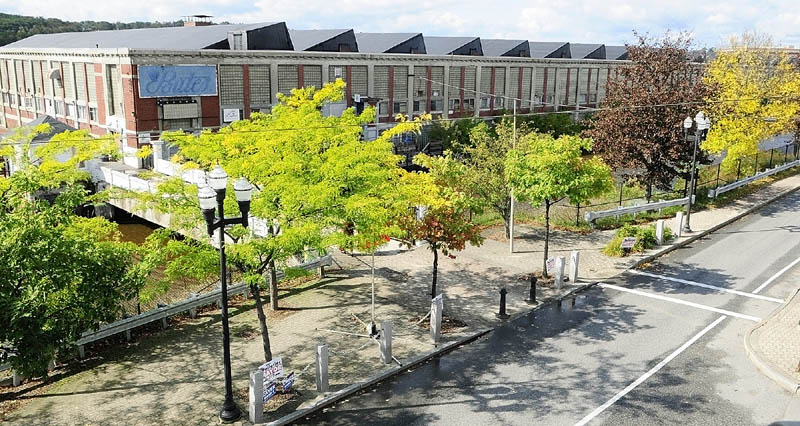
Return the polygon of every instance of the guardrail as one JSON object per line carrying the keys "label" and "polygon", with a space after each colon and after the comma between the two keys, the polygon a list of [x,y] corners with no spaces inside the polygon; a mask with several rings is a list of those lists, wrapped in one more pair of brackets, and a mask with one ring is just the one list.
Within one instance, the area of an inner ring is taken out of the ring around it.
{"label": "guardrail", "polygon": [[[192,295],[183,301],[164,306],[99,327],[97,330],[86,332],[74,343],[77,347],[81,359],[85,356],[85,345],[117,334],[125,333],[129,341],[131,337],[131,329],[161,320],[166,327],[166,318],[186,312],[191,313],[200,307],[217,303],[221,298],[221,287],[201,295]],[[310,270],[332,266],[332,256],[329,254],[292,267]],[[249,286],[245,284],[237,284],[227,288],[229,295],[244,294],[249,293]],[[284,271],[276,271],[277,280],[282,279],[285,275]],[[9,369],[10,365],[0,365],[0,372]]]}
{"label": "guardrail", "polygon": [[721,194],[743,186],[758,180],[791,168],[800,165],[800,160],[796,160],[791,162],[757,173],[752,176],[721,186],[717,188],[708,190],[708,194],[709,198],[715,198]]}
{"label": "guardrail", "polygon": [[[685,205],[689,199],[687,197],[677,199],[655,202],[645,204],[626,207],[619,207],[614,209],[599,211],[592,211],[588,212],[583,216],[588,223],[593,224],[595,220],[606,217],[618,216],[625,214],[634,214],[647,211],[658,210],[668,207],[681,205]],[[694,203],[696,199],[694,196],[692,202]]]}

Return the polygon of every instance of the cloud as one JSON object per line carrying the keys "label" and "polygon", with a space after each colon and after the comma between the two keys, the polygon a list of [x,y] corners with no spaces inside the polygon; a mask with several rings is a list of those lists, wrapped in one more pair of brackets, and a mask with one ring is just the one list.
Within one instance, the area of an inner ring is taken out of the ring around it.
{"label": "cloud", "polygon": [[190,14],[201,13],[214,15],[216,21],[247,22],[285,21],[290,28],[353,28],[359,31],[385,31],[420,32],[436,35],[472,35],[487,38],[508,38],[617,44],[633,41],[632,30],[659,36],[669,29],[690,31],[699,45],[713,46],[730,35],[752,30],[771,33],[776,42],[799,45],[800,37],[796,28],[800,27],[800,16],[796,11],[796,2],[788,0],[772,0],[756,4],[750,0],[707,0],[703,3],[692,0],[617,0],[612,3],[595,0],[574,0],[567,2],[548,0],[513,0],[494,3],[483,0],[448,0],[411,3],[392,0],[341,0],[337,2],[326,0],[252,0],[248,2],[237,0],[207,0],[201,3],[194,0],[87,0],[79,2],[72,0],[46,0],[24,1],[0,0],[0,8],[7,13],[52,17],[69,20],[96,20],[119,21],[150,20],[171,21]]}

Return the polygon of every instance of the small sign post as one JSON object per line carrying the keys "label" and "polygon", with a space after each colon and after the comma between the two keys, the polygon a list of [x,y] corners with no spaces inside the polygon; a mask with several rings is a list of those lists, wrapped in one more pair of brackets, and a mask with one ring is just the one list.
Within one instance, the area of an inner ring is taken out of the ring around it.
{"label": "small sign post", "polygon": [[622,240],[621,244],[621,248],[629,250],[633,248],[636,242],[636,238],[634,237],[627,237]]}
{"label": "small sign post", "polygon": [[548,273],[550,273],[552,272],[554,267],[555,267],[555,258],[548,258],[546,261],[546,268]]}
{"label": "small sign post", "polygon": [[290,391],[293,385],[295,378],[294,372],[291,372],[282,382],[282,384],[281,389],[283,393],[286,393]]}
{"label": "small sign post", "polygon": [[268,384],[265,384],[264,388],[263,397],[263,402],[265,403],[270,399],[276,394],[276,383],[272,382]]}
{"label": "small sign post", "polygon": [[267,382],[275,381],[279,376],[280,378],[283,374],[282,358],[277,357],[272,360],[263,364],[258,368],[264,373],[264,381]]}

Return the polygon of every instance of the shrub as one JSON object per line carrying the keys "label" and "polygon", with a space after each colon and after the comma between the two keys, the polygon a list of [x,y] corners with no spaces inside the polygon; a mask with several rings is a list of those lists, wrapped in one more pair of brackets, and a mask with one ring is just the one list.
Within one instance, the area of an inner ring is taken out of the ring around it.
{"label": "shrub", "polygon": [[[643,227],[638,227],[626,224],[616,232],[615,236],[606,246],[603,251],[607,256],[623,257],[628,253],[620,247],[624,238],[631,237],[636,237],[636,242],[630,252],[642,252],[655,246],[656,244],[656,229],[655,225],[651,225]],[[664,234],[664,240],[667,241],[673,238],[673,234],[670,228],[665,225]]]}

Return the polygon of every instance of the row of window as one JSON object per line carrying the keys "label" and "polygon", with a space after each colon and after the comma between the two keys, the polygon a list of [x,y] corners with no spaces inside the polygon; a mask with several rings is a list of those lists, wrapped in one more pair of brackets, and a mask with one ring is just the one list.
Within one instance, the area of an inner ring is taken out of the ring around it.
{"label": "row of window", "polygon": [[93,106],[82,105],[75,102],[67,102],[57,99],[50,99],[38,97],[24,97],[19,95],[3,92],[1,96],[3,104],[7,106],[16,107],[47,114],[53,116],[60,116],[85,121],[90,121],[97,122],[97,108]]}

